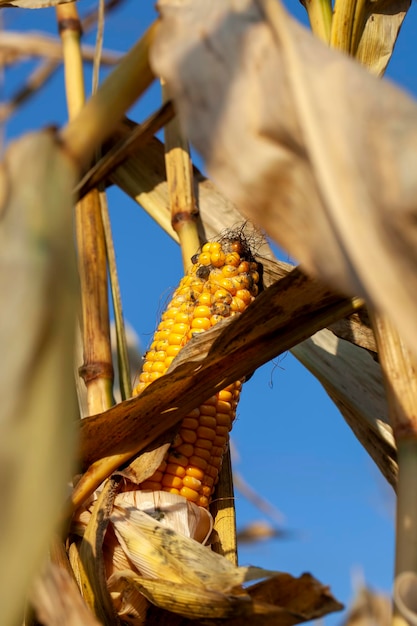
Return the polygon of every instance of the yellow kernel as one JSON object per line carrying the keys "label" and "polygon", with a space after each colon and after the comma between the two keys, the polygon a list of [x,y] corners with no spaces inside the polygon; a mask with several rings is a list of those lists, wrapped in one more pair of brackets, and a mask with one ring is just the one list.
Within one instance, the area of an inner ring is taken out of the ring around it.
{"label": "yellow kernel", "polygon": [[203,253],[207,252],[210,252],[211,250],[212,244],[215,242],[207,242],[203,245],[202,250]]}
{"label": "yellow kernel", "polygon": [[202,490],[201,490],[204,495],[210,495],[210,491],[206,491],[213,487],[214,483],[214,478],[206,473],[206,474],[203,480]]}
{"label": "yellow kernel", "polygon": [[165,320],[165,319],[159,324],[158,329],[161,330],[166,330],[172,326],[173,326],[174,322],[176,321],[172,319]]}
{"label": "yellow kernel", "polygon": [[223,278],[218,281],[219,286],[226,290],[232,295],[234,295],[237,289],[233,282],[233,279],[229,278]]}
{"label": "yellow kernel", "polygon": [[233,399],[233,395],[231,391],[225,389],[218,392],[218,400],[227,402],[231,402]]}
{"label": "yellow kernel", "polygon": [[153,363],[153,359],[151,360],[147,360],[143,365],[142,371],[145,372],[150,372],[152,368]]}
{"label": "yellow kernel", "polygon": [[181,346],[173,344],[172,345],[168,345],[166,349],[166,355],[170,357],[174,357],[177,355],[181,348]]}
{"label": "yellow kernel", "polygon": [[221,250],[219,251],[212,251],[211,254],[211,264],[215,267],[220,267],[224,265],[225,259],[225,255]]}
{"label": "yellow kernel", "polygon": [[191,473],[188,470],[189,468],[187,467],[187,474],[193,475],[201,480],[204,476],[204,470],[207,468],[208,462],[207,460],[198,456],[194,455],[190,457],[189,461],[190,465],[190,469],[194,468],[198,468],[202,475],[201,477]]}
{"label": "yellow kernel", "polygon": [[258,286],[255,283],[251,288],[250,290],[253,297],[254,295],[254,297],[258,294],[259,290]]}
{"label": "yellow kernel", "polygon": [[197,503],[200,507],[204,508],[208,508],[209,504],[209,498],[203,495],[200,495],[197,501]]}
{"label": "yellow kernel", "polygon": [[216,436],[222,436],[227,437],[230,430],[229,426],[225,426],[219,425],[216,428]]}
{"label": "yellow kernel", "polygon": [[212,442],[210,440],[198,438],[195,444],[195,454],[197,454],[196,449],[198,448],[202,448],[206,450],[210,450],[212,446]]}
{"label": "yellow kernel", "polygon": [[218,423],[217,418],[217,414],[216,417],[211,416],[202,414],[199,419],[199,425],[202,426],[212,429],[215,429]]}
{"label": "yellow kernel", "polygon": [[156,380],[163,375],[161,372],[155,371],[153,371],[148,374],[148,378],[149,382],[152,382]]}
{"label": "yellow kernel", "polygon": [[186,471],[184,466],[180,464],[176,463],[170,463],[172,462],[168,463],[165,472],[168,474],[182,478],[185,475]]}
{"label": "yellow kernel", "polygon": [[[211,457],[211,448],[212,446],[210,445],[210,448],[204,447],[202,446],[202,442],[210,440],[200,439],[198,441],[198,446],[196,445],[194,449],[193,453],[194,454],[189,457],[191,460],[192,456],[196,456],[201,458],[207,461],[209,461]],[[209,443],[211,444],[212,442]]]}
{"label": "yellow kernel", "polygon": [[199,419],[187,417],[182,420],[181,425],[181,433],[182,435],[182,430],[183,428],[188,429],[195,430],[198,428],[199,424]]}
{"label": "yellow kernel", "polygon": [[194,451],[194,447],[192,444],[188,443],[184,443],[182,444],[175,449],[188,459],[193,455]]}
{"label": "yellow kernel", "polygon": [[155,338],[154,336],[155,341],[166,340],[168,339],[170,332],[167,328],[166,330],[158,330],[155,334]]}
{"label": "yellow kernel", "polygon": [[247,261],[241,261],[241,262],[238,267],[238,272],[241,274],[245,273],[249,273],[251,268],[250,265],[251,264]]}
{"label": "yellow kernel", "polygon": [[209,306],[205,305],[200,305],[196,307],[194,311],[194,318],[209,318],[211,314],[211,310]]}
{"label": "yellow kernel", "polygon": [[167,370],[168,369],[175,357],[173,356],[167,356],[165,362]]}
{"label": "yellow kernel", "polygon": [[209,465],[207,468],[206,473],[206,479],[209,477],[213,478],[215,481],[218,476],[218,467],[214,467],[213,465]]}
{"label": "yellow kernel", "polygon": [[180,495],[180,491],[179,489],[171,488],[165,488],[163,490],[176,495]]}
{"label": "yellow kernel", "polygon": [[174,323],[171,329],[171,333],[176,333],[181,335],[185,335],[188,332],[189,328],[189,324],[183,323]]}
{"label": "yellow kernel", "polygon": [[180,477],[169,474],[165,474],[163,477],[162,482],[162,486],[172,488],[180,489],[183,485],[183,481]]}
{"label": "yellow kernel", "polygon": [[232,311],[236,312],[240,312],[240,313],[245,311],[247,307],[247,304],[242,300],[236,296],[234,296],[232,302],[230,306]]}
{"label": "yellow kernel", "polygon": [[210,321],[211,326],[213,326],[224,319],[225,316],[217,314],[211,316]]}
{"label": "yellow kernel", "polygon": [[217,394],[214,394],[204,402],[204,405],[210,405],[217,406],[217,402],[218,398],[217,399]]}
{"label": "yellow kernel", "polygon": [[252,302],[253,298],[248,289],[237,289],[235,298],[236,297],[240,299],[248,305]]}
{"label": "yellow kernel", "polygon": [[222,273],[224,277],[229,278],[236,276],[238,273],[238,269],[233,265],[227,264],[222,267]]}
{"label": "yellow kernel", "polygon": [[147,372],[142,372],[139,377],[140,382],[147,383],[148,385],[149,381],[149,373]]}
{"label": "yellow kernel", "polygon": [[180,465],[184,467],[188,466],[188,461],[189,457],[187,457],[184,455],[175,451],[170,453],[167,459],[168,461],[168,466],[171,464],[176,465]]}
{"label": "yellow kernel", "polygon": [[199,256],[198,261],[200,265],[207,266],[211,264],[211,256],[209,252],[203,251]]}
{"label": "yellow kernel", "polygon": [[176,316],[177,308],[176,306],[172,306],[165,311],[164,311],[161,317],[162,320],[166,321],[170,320],[174,320],[175,316]]}
{"label": "yellow kernel", "polygon": [[[186,476],[189,477],[193,478],[199,481],[201,487],[201,481],[204,477],[204,472],[201,468],[189,466],[186,470]],[[192,485],[186,485],[185,480],[185,476],[183,481],[184,485],[192,487]]]}
{"label": "yellow kernel", "polygon": [[216,437],[217,433],[217,427],[215,431],[214,429],[208,428],[204,426],[199,426],[197,430],[197,434],[199,438],[212,440]]}
{"label": "yellow kernel", "polygon": [[196,502],[199,498],[199,493],[196,491],[188,487],[182,487],[182,488],[179,493],[188,500],[194,502]]}
{"label": "yellow kernel", "polygon": [[212,457],[211,462],[211,466],[217,469],[219,469],[221,465],[222,461],[222,457],[220,456],[215,456],[217,457]]}
{"label": "yellow kernel", "polygon": [[[218,288],[214,291],[213,298],[216,304],[217,303],[223,302],[225,304],[230,304],[232,300],[232,296],[230,294],[226,289],[222,288]],[[213,306],[212,309],[213,311]]]}
{"label": "yellow kernel", "polygon": [[184,487],[189,487],[187,488],[193,489],[197,491],[200,489],[201,485],[201,480],[198,479],[190,475],[186,474],[186,475],[183,479],[183,483]]}
{"label": "yellow kernel", "polygon": [[210,272],[208,279],[209,279],[209,282],[214,284],[214,285],[218,284],[216,283],[223,278],[223,274],[221,269],[219,268],[213,268]]}
{"label": "yellow kernel", "polygon": [[133,391],[133,395],[136,396],[140,395],[145,388],[146,388],[146,384],[139,382],[136,386]]}
{"label": "yellow kernel", "polygon": [[220,447],[214,446],[216,447],[213,447],[211,453],[213,458],[214,457],[222,457],[224,453],[224,447]]}
{"label": "yellow kernel", "polygon": [[209,307],[211,305],[212,301],[212,295],[208,292],[204,292],[199,296],[198,301],[198,305],[201,306],[205,306]]}
{"label": "yellow kernel", "polygon": [[230,265],[234,265],[232,266],[238,267],[241,261],[240,255],[236,252],[232,252],[225,255],[225,264]]}
{"label": "yellow kernel", "polygon": [[222,435],[216,434],[216,436],[213,440],[213,446],[215,446],[223,448],[225,445],[227,441],[227,437]]}
{"label": "yellow kernel", "polygon": [[217,422],[215,426],[225,426],[229,428],[229,430],[230,430],[233,420],[233,415],[230,413],[221,413],[219,412],[216,417]]}
{"label": "yellow kernel", "polygon": [[168,337],[168,340],[169,344],[174,345],[179,345],[181,346],[185,344],[184,338],[185,339],[184,335],[176,333],[170,333]]}
{"label": "yellow kernel", "polygon": [[184,442],[186,443],[193,444],[197,439],[197,435],[195,430],[192,430],[188,428],[181,428],[180,431],[180,435]]}
{"label": "yellow kernel", "polygon": [[167,368],[165,362],[159,361],[154,361],[152,364],[151,372],[157,372],[163,374],[165,373]]}
{"label": "yellow kernel", "polygon": [[257,283],[259,282],[259,275],[258,271],[255,270],[251,272],[251,277],[254,282]]}
{"label": "yellow kernel", "polygon": [[200,406],[200,415],[215,417],[217,413],[217,409],[216,404],[212,405],[206,403]]}
{"label": "yellow kernel", "polygon": [[210,318],[201,317],[197,317],[192,320],[191,327],[192,329],[196,329],[207,330],[211,327]]}
{"label": "yellow kernel", "polygon": [[192,410],[187,414],[187,417],[194,418],[199,418],[200,414],[200,410],[201,409],[197,408]]}
{"label": "yellow kernel", "polygon": [[189,320],[189,313],[181,310],[179,311],[178,311],[175,317],[175,324],[187,324],[188,326]]}
{"label": "yellow kernel", "polygon": [[231,406],[230,402],[218,399],[217,404],[217,411],[223,413],[232,411],[231,410]]}
{"label": "yellow kernel", "polygon": [[215,242],[210,242],[210,252],[218,252],[222,250],[222,246],[220,242],[214,241]]}

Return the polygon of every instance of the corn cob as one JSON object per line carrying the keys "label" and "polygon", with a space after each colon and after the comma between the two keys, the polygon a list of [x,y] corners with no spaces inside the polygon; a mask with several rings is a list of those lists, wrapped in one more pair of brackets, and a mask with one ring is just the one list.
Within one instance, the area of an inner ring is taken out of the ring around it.
{"label": "corn cob", "polygon": [[[162,317],[149,350],[145,356],[145,360],[134,395],[139,395],[145,387],[165,373],[180,350],[196,333],[204,332],[223,319],[243,312],[256,296],[260,287],[259,265],[255,261],[246,242],[240,233],[235,236],[229,236],[218,242],[205,243],[199,255],[195,255],[191,271],[181,281]],[[210,398],[187,415],[182,422],[178,433],[163,462],[154,474],[139,486],[140,489],[161,490],[181,495],[200,506],[207,507],[217,481],[223,455],[227,447],[240,393],[242,382],[237,381]]]}

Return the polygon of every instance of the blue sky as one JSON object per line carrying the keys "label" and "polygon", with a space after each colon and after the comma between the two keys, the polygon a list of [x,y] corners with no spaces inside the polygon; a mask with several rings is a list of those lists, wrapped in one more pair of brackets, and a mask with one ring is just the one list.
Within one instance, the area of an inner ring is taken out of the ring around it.
{"label": "blue sky", "polygon": [[[361,447],[320,385],[289,353],[259,369],[244,388],[233,435],[239,458],[237,469],[251,486],[273,503],[285,515],[285,527],[294,532],[290,537],[242,547],[239,562],[290,572],[296,576],[307,570],[330,586],[338,600],[347,603],[353,592],[353,582],[363,577],[375,589],[389,590],[393,571],[394,527],[394,502],[391,490]],[[182,275],[181,258],[178,247],[141,209],[116,189],[110,189],[109,198],[125,316],[140,336],[142,346],[146,348],[166,299]],[[30,101],[7,124],[5,136],[9,139],[47,124],[62,124],[66,117],[62,72],[58,72],[43,92]],[[129,0],[109,20],[104,44],[108,49],[126,50],[150,22],[154,13],[152,3]],[[417,29],[417,10],[414,2],[402,30],[387,76],[417,96],[417,75],[415,68]],[[2,14],[4,27],[8,29],[31,29],[56,33],[54,10],[24,11],[7,9]],[[1,85],[1,100],[7,99],[24,75],[34,65],[32,61],[6,72]],[[236,493],[237,518],[239,528],[264,516],[240,494]],[[130,115],[140,121],[158,105],[159,90],[156,85]],[[299,19],[304,19],[304,10],[296,0],[287,5]],[[324,620],[327,626],[341,623],[341,613]],[[82,11],[93,3],[81,0],[78,7]]]}

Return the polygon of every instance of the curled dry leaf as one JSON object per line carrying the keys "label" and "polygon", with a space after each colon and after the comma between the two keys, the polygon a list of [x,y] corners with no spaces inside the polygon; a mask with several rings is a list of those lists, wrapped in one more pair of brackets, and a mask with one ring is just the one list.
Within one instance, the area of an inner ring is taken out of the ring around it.
{"label": "curled dry leaf", "polygon": [[162,0],[160,4],[162,21],[152,53],[153,69],[167,81],[188,136],[205,159],[208,171],[224,193],[255,223],[262,227],[311,273],[347,293],[363,295],[378,309],[386,312],[403,332],[413,349],[417,351],[416,302],[414,295],[417,288],[417,232],[415,224],[417,182],[413,173],[417,165],[417,106],[407,95],[387,82],[379,80],[350,58],[326,46],[295,22],[275,0],[201,1]]}

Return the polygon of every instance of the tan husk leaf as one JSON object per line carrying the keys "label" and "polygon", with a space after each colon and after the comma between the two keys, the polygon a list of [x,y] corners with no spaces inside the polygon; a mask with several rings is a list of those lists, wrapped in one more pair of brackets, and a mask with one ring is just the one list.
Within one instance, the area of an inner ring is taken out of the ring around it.
{"label": "tan husk leaf", "polygon": [[[348,293],[363,295],[378,309],[385,311],[403,331],[413,349],[417,351],[416,302],[414,296],[417,286],[417,239],[413,216],[416,202],[417,182],[413,174],[417,165],[417,106],[408,96],[388,83],[377,79],[356,62],[325,45],[294,21],[276,0],[200,1],[175,2],[164,0],[160,4],[162,23],[152,50],[153,69],[170,85],[183,124],[191,140],[205,159],[208,171],[219,186],[253,222],[261,226],[310,272]],[[205,24],[203,34],[197,24]]]}
{"label": "tan husk leaf", "polygon": [[[0,347],[7,366],[2,368],[0,421],[1,425],[0,452],[0,470],[2,478],[2,511],[0,527],[0,551],[2,558],[0,581],[0,602],[3,624],[16,623],[30,579],[39,566],[60,515],[75,457],[74,424],[77,414],[72,372],[73,338],[76,308],[76,271],[72,240],[68,235],[72,230],[72,214],[71,191],[78,173],[51,131],[28,135],[10,145],[0,166],[0,282],[2,298],[0,333]],[[28,532],[28,512],[30,512],[30,532]]]}

